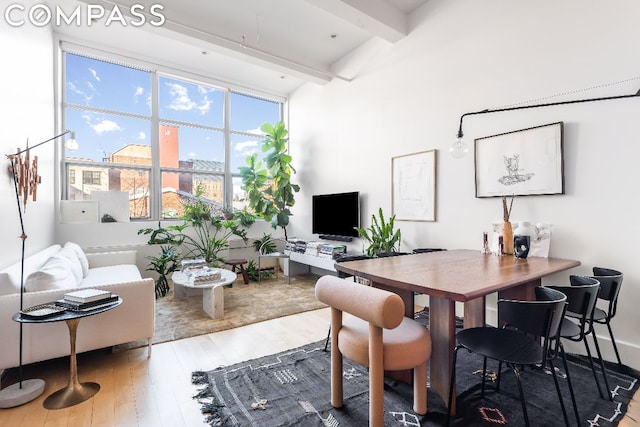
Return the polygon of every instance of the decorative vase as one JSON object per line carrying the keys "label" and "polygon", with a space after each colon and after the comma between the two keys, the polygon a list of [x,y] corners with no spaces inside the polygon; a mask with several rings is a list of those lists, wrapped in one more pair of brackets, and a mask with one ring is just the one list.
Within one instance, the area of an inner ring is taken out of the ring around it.
{"label": "decorative vase", "polygon": [[514,253],[514,243],[512,225],[510,221],[504,221],[502,230],[503,244],[503,254],[510,255]]}
{"label": "decorative vase", "polygon": [[530,249],[532,237],[534,235],[534,231],[529,221],[524,221],[519,223],[517,228],[513,231],[514,241],[514,254],[516,258],[527,258]]}

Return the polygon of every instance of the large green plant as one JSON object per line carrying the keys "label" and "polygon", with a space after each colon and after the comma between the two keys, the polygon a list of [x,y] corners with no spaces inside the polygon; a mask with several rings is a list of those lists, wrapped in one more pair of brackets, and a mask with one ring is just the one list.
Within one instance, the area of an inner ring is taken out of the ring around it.
{"label": "large green plant", "polygon": [[156,272],[159,275],[155,282],[155,293],[156,299],[164,296],[169,292],[168,277],[169,274],[179,269],[180,256],[177,247],[181,245],[183,241],[183,236],[182,232],[187,225],[174,225],[162,227],[160,221],[157,228],[146,228],[138,231],[138,235],[150,235],[147,245],[160,245],[160,255],[148,256],[149,262],[147,270]]}
{"label": "large green plant", "polygon": [[272,229],[282,228],[286,239],[288,238],[286,228],[289,223],[289,217],[292,215],[290,209],[295,203],[295,193],[299,191],[300,187],[291,183],[291,175],[296,172],[291,164],[292,158],[287,153],[288,133],[283,122],[279,122],[274,125],[268,123],[262,124],[261,129],[265,134],[262,144],[262,152],[266,154],[263,161],[259,160],[256,152],[246,159],[247,165],[239,168],[249,207],[260,217],[271,222]]}
{"label": "large green plant", "polygon": [[192,258],[204,258],[208,265],[220,264],[224,263],[224,258],[220,256],[220,252],[228,248],[232,236],[238,236],[247,244],[247,232],[239,220],[216,217],[212,214],[210,205],[203,198],[204,189],[199,184],[196,188],[195,198],[191,201],[183,204],[185,226],[192,232],[183,234],[183,244],[185,251],[185,257]]}
{"label": "large green plant", "polygon": [[397,252],[400,247],[401,241],[401,230],[394,230],[395,215],[391,216],[387,221],[384,216],[382,208],[378,209],[378,216],[372,215],[371,220],[371,224],[369,228],[356,228],[360,237],[367,241],[369,245],[366,250],[367,256],[375,256],[381,253]]}

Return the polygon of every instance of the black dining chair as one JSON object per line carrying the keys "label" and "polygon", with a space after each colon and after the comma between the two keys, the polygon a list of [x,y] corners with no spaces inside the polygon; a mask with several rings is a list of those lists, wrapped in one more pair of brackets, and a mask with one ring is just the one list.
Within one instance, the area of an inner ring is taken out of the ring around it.
{"label": "black dining chair", "polygon": [[450,424],[453,395],[455,384],[457,352],[461,349],[466,349],[483,357],[483,369],[481,395],[484,399],[487,358],[499,361],[496,389],[499,393],[502,362],[506,363],[512,370],[516,379],[526,426],[530,426],[521,378],[520,366],[530,366],[534,368],[544,368],[549,365],[553,378],[566,425],[570,424],[553,361],[561,353],[576,417],[580,423],[570,377],[559,337],[560,325],[564,316],[567,297],[559,291],[543,287],[536,287],[534,301],[498,300],[498,312],[505,325],[499,328],[489,326],[464,329],[456,334],[457,342],[454,352],[448,403],[447,425]]}
{"label": "black dining chair", "polygon": [[600,289],[598,299],[609,302],[606,311],[596,306],[593,313],[593,322],[606,325],[608,330],[616,357],[619,365],[622,365],[621,360],[611,325],[611,321],[616,316],[618,297],[620,292],[623,279],[623,274],[619,271],[609,268],[593,267],[593,277],[600,282]]}
{"label": "black dining chair", "polygon": [[598,280],[591,277],[572,275],[570,277],[570,286],[547,286],[563,293],[567,296],[567,308],[565,317],[561,325],[560,336],[571,341],[584,343],[590,365],[600,396],[605,398],[601,388],[587,337],[591,335],[594,342],[597,354],[604,379],[608,399],[612,399],[608,380],[597,337],[593,328],[592,319],[593,310],[597,299],[600,288],[600,284]]}

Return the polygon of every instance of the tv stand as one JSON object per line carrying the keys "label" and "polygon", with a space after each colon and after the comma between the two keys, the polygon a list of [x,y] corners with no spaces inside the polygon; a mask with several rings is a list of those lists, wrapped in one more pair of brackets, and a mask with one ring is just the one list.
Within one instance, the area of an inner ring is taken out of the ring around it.
{"label": "tv stand", "polygon": [[332,235],[321,234],[319,237],[320,239],[338,241],[347,242],[351,242],[353,241],[353,237],[348,236]]}
{"label": "tv stand", "polygon": [[301,274],[310,272],[313,267],[321,270],[325,273],[332,272],[335,276],[336,272],[334,265],[336,261],[332,258],[312,255],[292,251],[288,253],[290,257],[290,270],[294,270],[289,274]]}

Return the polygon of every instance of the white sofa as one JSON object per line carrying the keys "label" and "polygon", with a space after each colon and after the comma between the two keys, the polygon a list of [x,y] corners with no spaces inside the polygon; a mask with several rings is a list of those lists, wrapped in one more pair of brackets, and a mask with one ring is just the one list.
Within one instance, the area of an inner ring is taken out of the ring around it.
{"label": "white sofa", "polygon": [[[122,297],[123,303],[116,308],[98,315],[83,318],[79,323],[76,346],[78,353],[102,348],[141,339],[148,339],[150,353],[155,321],[155,304],[154,279],[143,279],[136,265],[136,251],[126,251],[85,254],[77,244],[67,242],[64,246],[54,245],[26,258],[24,267],[25,287],[23,306],[25,308],[59,299],[67,292],[84,288],[105,289]],[[20,276],[21,264],[19,262],[0,271],[0,370],[19,366],[19,324],[11,319],[20,309]],[[44,324],[23,324],[23,352],[22,363],[26,364],[63,356],[70,355],[69,331],[64,321]]]}

